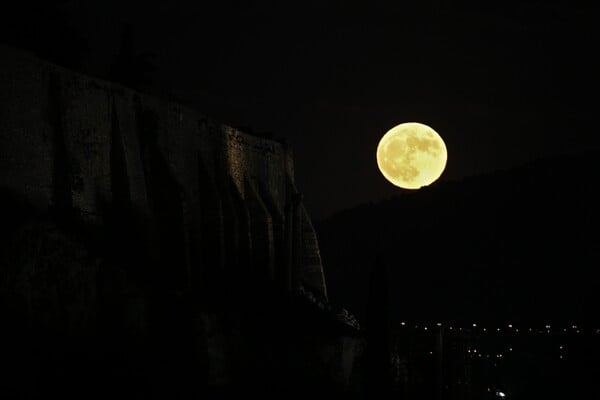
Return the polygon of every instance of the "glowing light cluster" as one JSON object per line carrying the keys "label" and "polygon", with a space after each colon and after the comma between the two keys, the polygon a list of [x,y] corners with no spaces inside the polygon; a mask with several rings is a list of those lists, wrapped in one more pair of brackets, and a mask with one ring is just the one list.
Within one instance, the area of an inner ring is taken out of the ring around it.
{"label": "glowing light cluster", "polygon": [[[426,331],[430,329],[445,329],[462,331],[463,329],[475,332],[477,331],[488,332],[487,327],[482,327],[480,324],[474,323],[468,328],[464,328],[459,326],[455,326],[451,324],[447,324],[440,322],[429,324],[419,324],[411,325],[409,326],[414,326],[414,329],[422,329]],[[576,334],[585,333],[576,325],[572,325],[568,328],[556,329],[552,329],[552,325],[547,324],[542,328],[528,327],[523,329],[524,331],[536,334],[540,334],[557,333],[561,331],[565,333],[571,332]],[[512,324],[507,324],[505,329],[500,326],[489,328],[492,332],[506,332],[507,334],[518,333],[522,331]],[[585,332],[600,335],[600,328],[592,328]],[[403,327],[408,327],[409,323],[403,320],[400,324]]]}

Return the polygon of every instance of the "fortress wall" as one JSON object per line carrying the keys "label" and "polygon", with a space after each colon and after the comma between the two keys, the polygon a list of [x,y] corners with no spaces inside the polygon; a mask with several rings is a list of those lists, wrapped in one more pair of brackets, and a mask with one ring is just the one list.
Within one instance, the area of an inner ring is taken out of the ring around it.
{"label": "fortress wall", "polygon": [[0,104],[6,105],[0,110],[0,190],[19,197],[43,211],[56,210],[72,213],[86,224],[103,227],[111,214],[115,219],[124,210],[132,212],[149,227],[148,237],[155,236],[164,247],[163,251],[177,266],[177,276],[171,284],[180,287],[212,279],[221,270],[250,270],[271,280],[287,281],[289,274],[297,281],[291,287],[297,287],[302,280],[325,297],[325,287],[315,234],[301,202],[293,201],[296,195],[291,151],[280,142],[252,136],[216,122],[196,111],[174,103],[144,95],[120,86],[72,72],[40,60],[27,53],[0,46]]}

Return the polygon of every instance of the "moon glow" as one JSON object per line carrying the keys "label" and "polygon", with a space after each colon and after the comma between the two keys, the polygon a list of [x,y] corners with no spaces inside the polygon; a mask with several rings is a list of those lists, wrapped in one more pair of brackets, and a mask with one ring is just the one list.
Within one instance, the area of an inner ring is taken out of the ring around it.
{"label": "moon glow", "polygon": [[447,150],[445,144],[440,135],[427,125],[414,122],[408,122],[396,126],[391,129],[383,136],[378,145],[376,154],[378,166],[381,172],[386,179],[396,186],[407,189],[417,189],[431,184],[440,177],[445,168],[447,160]]}

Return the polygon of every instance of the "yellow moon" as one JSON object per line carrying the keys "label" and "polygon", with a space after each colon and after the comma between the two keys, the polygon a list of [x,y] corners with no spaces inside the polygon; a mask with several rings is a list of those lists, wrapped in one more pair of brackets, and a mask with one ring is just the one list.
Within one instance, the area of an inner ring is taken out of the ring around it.
{"label": "yellow moon", "polygon": [[447,160],[447,150],[445,144],[440,135],[427,125],[415,122],[407,122],[394,127],[385,134],[380,141],[377,148],[377,161],[379,169],[385,178],[396,186],[407,189],[417,189],[431,184],[440,177],[445,168]]}

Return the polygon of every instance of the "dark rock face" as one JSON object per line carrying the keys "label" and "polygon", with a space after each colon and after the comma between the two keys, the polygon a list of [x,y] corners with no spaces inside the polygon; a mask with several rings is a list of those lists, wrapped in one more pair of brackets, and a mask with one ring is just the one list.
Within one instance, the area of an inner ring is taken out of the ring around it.
{"label": "dark rock face", "polygon": [[[292,154],[287,147],[275,141],[254,137],[217,123],[192,110],[65,70],[23,53],[0,46],[0,197],[1,207],[0,310],[3,316],[2,367],[10,372],[1,379],[0,396],[38,397],[56,394],[66,397],[105,398],[123,397],[174,398],[251,389],[288,391],[302,385],[306,391],[325,385],[336,391],[348,390],[354,357],[361,350],[356,325],[335,322],[335,312],[329,307],[316,235],[294,184]],[[323,304],[315,309],[303,294],[308,291]]]}

